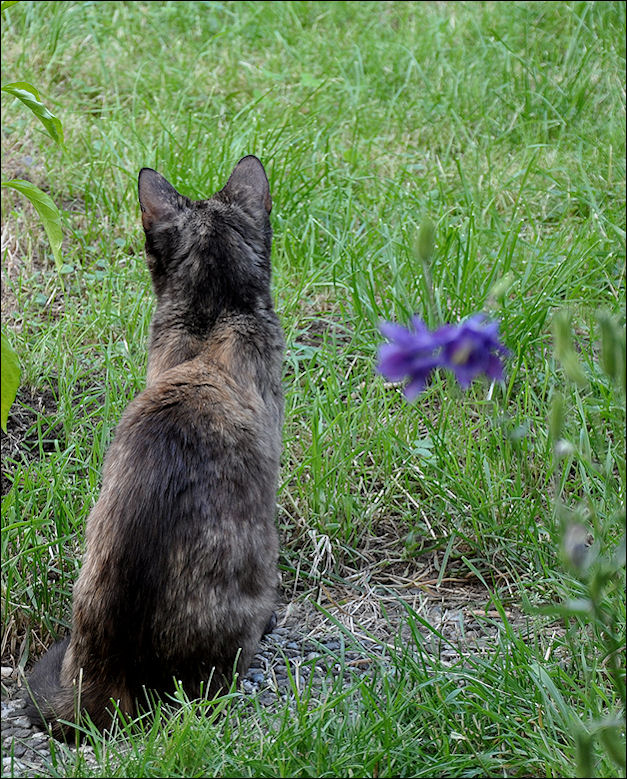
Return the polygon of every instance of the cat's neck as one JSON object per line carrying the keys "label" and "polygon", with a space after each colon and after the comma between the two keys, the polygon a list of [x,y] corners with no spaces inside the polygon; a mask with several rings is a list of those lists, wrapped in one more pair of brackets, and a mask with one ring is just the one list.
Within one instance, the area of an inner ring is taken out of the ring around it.
{"label": "cat's neck", "polygon": [[[147,377],[147,386],[154,384],[169,369],[198,357],[204,361],[222,366],[236,381],[246,384],[257,382],[259,369],[263,366],[265,361],[260,359],[262,350],[271,350],[279,360],[283,342],[272,343],[272,337],[268,343],[268,334],[263,319],[241,315],[231,317],[219,317],[205,337],[197,336],[182,328],[160,327],[158,322],[153,322],[150,344]],[[273,354],[268,354],[266,358],[272,360]]]}
{"label": "cat's neck", "polygon": [[146,386],[150,386],[158,381],[166,371],[176,366],[193,359],[202,351],[205,341],[183,330],[160,330],[154,327],[151,335],[149,351]]}

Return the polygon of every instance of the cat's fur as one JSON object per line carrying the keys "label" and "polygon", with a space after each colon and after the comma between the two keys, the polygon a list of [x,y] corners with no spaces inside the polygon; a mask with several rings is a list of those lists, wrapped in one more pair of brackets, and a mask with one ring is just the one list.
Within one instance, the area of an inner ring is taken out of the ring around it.
{"label": "cat's fur", "polygon": [[73,594],[72,636],[57,644],[38,662],[30,678],[29,717],[49,723],[55,736],[72,738],[72,731],[56,720],[74,721],[78,710],[86,711],[99,728],[110,725],[113,698],[123,712],[134,714],[146,691],[171,692],[176,678],[191,697],[229,687],[235,670],[245,672],[272,613],[276,595],[278,542],[274,519],[283,416],[281,375],[284,340],[270,293],[271,199],[266,173],[257,157],[247,156],[236,165],[225,187],[207,201],[193,201],[179,194],[158,172],[144,168],[139,175],[139,192],[148,263],[157,299],[150,335],[147,388],[128,405],[106,457],[100,496],[88,519],[86,553]]}

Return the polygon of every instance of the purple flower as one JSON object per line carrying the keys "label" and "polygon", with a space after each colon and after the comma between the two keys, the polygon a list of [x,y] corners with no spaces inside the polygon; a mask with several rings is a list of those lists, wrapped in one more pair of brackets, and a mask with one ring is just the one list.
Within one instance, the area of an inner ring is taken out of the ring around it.
{"label": "purple flower", "polygon": [[391,342],[380,346],[379,353],[378,371],[391,381],[399,381],[408,376],[410,380],[405,389],[405,396],[411,401],[424,390],[427,380],[432,372],[444,362],[438,352],[447,340],[447,333],[451,328],[447,325],[431,333],[423,321],[416,316],[412,320],[413,329],[407,329],[397,324],[384,322],[380,326],[381,333]]}
{"label": "purple flower", "polygon": [[476,314],[460,324],[449,341],[443,348],[443,356],[445,365],[453,372],[462,388],[467,388],[474,379],[483,372],[491,380],[501,380],[503,376],[503,368],[502,359],[510,353],[499,341],[499,324],[497,320],[490,321],[482,314]]}
{"label": "purple flower", "polygon": [[393,323],[383,322],[380,327],[382,333],[390,342],[379,346],[377,370],[390,381],[399,381],[407,377],[409,381],[405,388],[405,396],[411,401],[423,391],[432,372],[442,366],[452,371],[463,388],[467,388],[475,377],[482,373],[495,380],[502,379],[503,367],[501,359],[510,352],[499,342],[498,321],[491,321],[481,314],[476,314],[459,325],[444,325],[431,332],[419,317],[413,317],[411,329]]}

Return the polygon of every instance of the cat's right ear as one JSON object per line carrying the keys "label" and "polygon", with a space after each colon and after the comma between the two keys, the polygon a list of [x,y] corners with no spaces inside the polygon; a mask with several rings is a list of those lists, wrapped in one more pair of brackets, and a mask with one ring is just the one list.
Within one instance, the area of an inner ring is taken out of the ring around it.
{"label": "cat's right ear", "polygon": [[239,192],[244,188],[251,190],[261,199],[268,214],[272,211],[272,200],[270,192],[268,179],[261,161],[253,155],[248,155],[241,159],[236,165],[223,190],[224,192],[231,193],[236,199]]}
{"label": "cat's right ear", "polygon": [[185,199],[177,191],[161,174],[150,168],[141,168],[138,179],[138,192],[142,215],[143,229],[148,230],[156,223],[170,220],[182,209]]}

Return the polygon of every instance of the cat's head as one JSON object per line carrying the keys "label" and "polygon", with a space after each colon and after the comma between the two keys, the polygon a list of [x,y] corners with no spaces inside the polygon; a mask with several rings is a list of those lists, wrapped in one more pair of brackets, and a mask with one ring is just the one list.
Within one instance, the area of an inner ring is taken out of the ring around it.
{"label": "cat's head", "polygon": [[161,175],[152,169],[144,168],[139,173],[138,190],[146,241],[147,260],[158,300],[179,307],[188,308],[202,330],[205,313],[209,320],[223,309],[250,310],[269,300],[271,233],[269,215],[272,205],[268,181],[262,163],[255,156],[247,156],[238,162],[224,187],[209,199],[194,201],[182,195]]}

